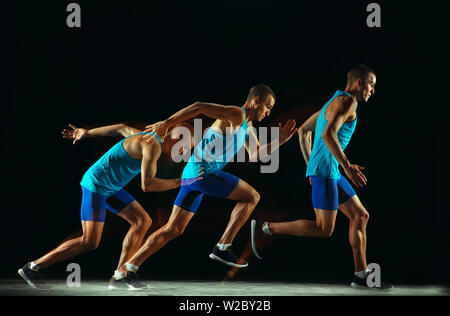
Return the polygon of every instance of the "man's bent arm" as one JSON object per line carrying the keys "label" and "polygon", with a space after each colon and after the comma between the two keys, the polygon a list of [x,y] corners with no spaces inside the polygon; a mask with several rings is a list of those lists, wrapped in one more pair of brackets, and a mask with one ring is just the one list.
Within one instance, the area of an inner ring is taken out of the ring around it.
{"label": "man's bent arm", "polygon": [[143,150],[143,156],[141,170],[141,187],[144,192],[159,192],[174,189],[181,185],[181,179],[161,179],[155,177],[157,169],[157,162],[159,158],[161,153],[161,149],[159,145],[153,144],[148,144]]}
{"label": "man's bent arm", "polygon": [[146,187],[143,187],[144,192],[158,192],[170,190],[177,188],[181,185],[181,180],[180,178],[170,179],[163,179],[154,177],[147,185]]}
{"label": "man's bent arm", "polygon": [[303,124],[298,130],[299,143],[302,154],[306,164],[308,164],[312,149],[312,136],[315,129],[317,119],[320,113],[320,110],[307,119]]}
{"label": "man's bent arm", "polygon": [[342,149],[338,140],[337,133],[340,128],[348,117],[352,110],[353,101],[350,99],[344,99],[338,106],[338,108],[335,113],[331,116],[323,133],[321,136],[331,153],[342,167],[345,169],[343,170],[350,168],[350,163]]}
{"label": "man's bent arm", "polygon": [[356,186],[361,187],[365,185],[367,181],[366,176],[361,172],[365,168],[358,165],[350,163],[343,151],[339,143],[337,135],[338,130],[351,114],[353,110],[353,101],[346,99],[341,102],[335,112],[332,114],[322,135],[321,135],[325,143],[332,154],[343,168],[346,174]]}
{"label": "man's bent arm", "polygon": [[[250,161],[254,161],[255,162],[259,161],[272,154],[272,152],[279,148],[282,145],[277,141],[273,141],[269,143],[262,146],[261,146],[257,137],[252,129],[249,129],[249,137],[247,141],[245,143],[245,147],[249,155],[249,157]],[[255,144],[255,148],[252,148],[251,143]],[[261,156],[261,152],[262,153],[266,154],[263,156]]]}
{"label": "man's bent arm", "polygon": [[[269,156],[282,145],[288,141],[297,130],[295,127],[295,120],[290,119],[282,128],[280,123],[278,127],[280,133],[279,138],[267,144],[261,146],[257,137],[254,133],[253,129],[249,128],[249,138],[245,143],[245,147],[249,155],[250,161],[260,161]],[[254,149],[251,145],[252,143],[256,145]],[[248,125],[250,127],[253,125]],[[260,155],[263,153],[263,156]]]}

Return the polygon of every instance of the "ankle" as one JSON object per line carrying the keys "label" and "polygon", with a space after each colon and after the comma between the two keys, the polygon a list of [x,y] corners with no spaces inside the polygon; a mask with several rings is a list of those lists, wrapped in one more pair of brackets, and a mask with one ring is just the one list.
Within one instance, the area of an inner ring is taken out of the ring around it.
{"label": "ankle", "polygon": [[137,266],[128,262],[125,263],[125,264],[127,271],[134,272],[136,272],[139,268],[139,266]]}
{"label": "ankle", "polygon": [[216,246],[219,250],[224,251],[230,248],[232,244],[230,242],[229,244],[221,243],[219,242]]}
{"label": "ankle", "polygon": [[42,267],[38,265],[33,262],[30,262],[29,267],[32,270],[37,272],[38,271],[42,268]]}
{"label": "ankle", "polygon": [[261,227],[263,232],[268,235],[272,236],[273,234],[269,226],[269,222],[265,222],[261,225],[263,226]]}

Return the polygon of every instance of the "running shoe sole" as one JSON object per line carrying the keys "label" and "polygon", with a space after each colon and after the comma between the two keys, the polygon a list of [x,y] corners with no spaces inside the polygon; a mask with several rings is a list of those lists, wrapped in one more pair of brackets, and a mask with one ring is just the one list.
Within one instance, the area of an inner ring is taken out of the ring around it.
{"label": "running shoe sole", "polygon": [[229,266],[241,268],[247,267],[248,265],[248,263],[244,265],[236,264],[225,260],[217,256],[212,253],[209,256],[211,259],[221,263],[225,264]]}
{"label": "running shoe sole", "polygon": [[22,269],[19,269],[18,272],[19,275],[26,281],[28,285],[34,289],[39,289],[26,275]]}
{"label": "running shoe sole", "polygon": [[352,281],[351,286],[352,287],[356,289],[360,289],[373,290],[379,290],[388,291],[393,289],[394,287],[389,288],[385,288],[371,287],[373,288],[366,286],[362,286]]}
{"label": "running shoe sole", "polygon": [[256,220],[252,220],[251,223],[251,244],[253,252],[257,258],[261,260],[262,258],[263,257],[259,255],[256,249],[256,242],[255,238],[256,232]]}
{"label": "running shoe sole", "polygon": [[110,285],[108,287],[109,290],[121,290],[138,291],[143,290],[149,288],[147,287],[137,288],[131,285],[127,284],[126,285],[127,287],[118,286]]}

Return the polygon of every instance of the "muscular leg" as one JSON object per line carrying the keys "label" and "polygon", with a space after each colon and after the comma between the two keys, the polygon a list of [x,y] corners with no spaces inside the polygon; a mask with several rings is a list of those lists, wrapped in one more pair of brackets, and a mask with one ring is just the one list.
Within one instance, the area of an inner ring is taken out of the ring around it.
{"label": "muscular leg", "polygon": [[97,248],[100,242],[103,230],[104,222],[82,221],[83,236],[71,239],[64,242],[56,248],[45,255],[38,259],[33,261],[36,264],[41,268],[45,268],[55,263],[62,261],[80,254],[87,251],[93,250]]}
{"label": "muscular leg", "polygon": [[150,235],[142,246],[128,261],[129,263],[134,265],[139,266],[148,258],[170,241],[179,236],[183,233],[186,227],[195,213],[190,212],[180,207],[174,205],[171,216],[166,224],[162,227]]}
{"label": "muscular leg", "polygon": [[284,234],[298,236],[312,237],[327,238],[331,237],[334,228],[337,212],[337,211],[315,209],[316,219],[315,221],[302,219],[293,221],[285,222],[269,222],[269,228],[272,234]]}
{"label": "muscular leg", "polygon": [[248,219],[254,209],[259,202],[260,196],[256,190],[243,180],[239,180],[239,182],[237,185],[227,198],[228,199],[234,200],[238,201],[231,214],[229,222],[219,242],[223,244],[231,244],[235,237],[237,233],[244,224]]}
{"label": "muscular leg", "polygon": [[366,226],[369,218],[369,214],[362,204],[358,197],[356,195],[351,198],[345,202],[339,205],[339,209],[348,217],[350,221],[349,230],[349,241],[352,248],[353,255],[355,267],[355,272],[367,270],[366,251]]}
{"label": "muscular leg", "polygon": [[152,221],[148,214],[140,204],[136,201],[134,201],[119,212],[118,215],[119,216],[127,221],[131,225],[124,239],[122,246],[122,250],[118,264],[117,270],[122,272],[126,271],[125,262],[127,262],[131,257],[142,245],[145,235],[149,229],[151,225]]}

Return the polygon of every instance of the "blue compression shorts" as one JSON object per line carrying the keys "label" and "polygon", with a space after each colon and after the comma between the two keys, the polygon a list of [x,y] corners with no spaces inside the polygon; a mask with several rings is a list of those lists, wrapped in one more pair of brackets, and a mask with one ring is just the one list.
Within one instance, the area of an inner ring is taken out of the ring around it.
{"label": "blue compression shorts", "polygon": [[356,194],[350,183],[341,175],[340,180],[330,179],[326,179],[319,176],[311,176],[312,186],[312,201],[314,209],[329,210],[338,210],[338,206],[345,202]]}
{"label": "blue compression shorts", "polygon": [[189,179],[183,179],[181,187],[174,204],[177,206],[189,211],[195,213],[201,202],[203,195],[206,194],[210,196],[222,198],[227,198],[237,185],[239,181],[239,178],[233,175],[223,171],[217,170],[201,179],[201,180],[190,183]]}
{"label": "blue compression shorts", "polygon": [[91,191],[82,186],[81,220],[86,221],[105,222],[106,210],[107,209],[116,215],[124,208],[133,202],[136,199],[123,189],[111,196],[107,196],[98,194]]}

